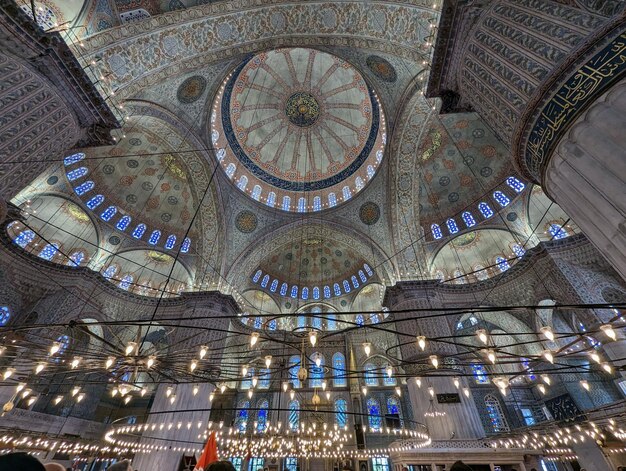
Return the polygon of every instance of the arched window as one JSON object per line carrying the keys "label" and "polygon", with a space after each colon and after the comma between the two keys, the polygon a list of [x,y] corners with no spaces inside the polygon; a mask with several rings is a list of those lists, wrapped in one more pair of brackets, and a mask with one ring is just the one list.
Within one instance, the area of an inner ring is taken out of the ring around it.
{"label": "arched window", "polygon": [[33,241],[35,237],[35,233],[32,230],[28,229],[29,230],[24,230],[22,231],[15,237],[14,242],[21,247],[24,248],[28,245]]}
{"label": "arched window", "polygon": [[383,379],[383,385],[386,386],[394,386],[397,384],[396,377],[392,375],[390,378],[387,374],[384,374]]}
{"label": "arched window", "polygon": [[268,323],[268,329],[271,330],[276,330],[277,328],[277,323],[276,319],[271,319]]}
{"label": "arched window", "polygon": [[446,224],[450,233],[450,234],[454,234],[458,232],[459,230],[455,220],[451,218],[446,221]]}
{"label": "arched window", "polygon": [[288,287],[287,283],[282,283],[280,290],[280,295],[282,296],[286,296],[288,288]]}
{"label": "arched window", "polygon": [[332,192],[328,194],[329,207],[332,207],[336,206],[337,202],[336,196],[334,192]]}
{"label": "arched window", "polygon": [[396,396],[387,396],[387,413],[393,415],[397,416],[400,420],[402,426],[402,415],[400,403]]}
{"label": "arched window", "polygon": [[0,306],[0,326],[5,326],[8,322],[10,318],[10,312],[7,306]]}
{"label": "arched window", "polygon": [[526,185],[516,178],[512,176],[511,176],[506,179],[506,181],[507,185],[512,188],[515,192],[519,193],[523,191]]}
{"label": "arched window", "polygon": [[351,281],[354,288],[356,289],[360,286],[358,281],[356,277],[357,276],[352,275],[351,277]]}
{"label": "arched window", "polygon": [[319,300],[320,296],[320,291],[319,287],[315,286],[312,291],[313,299],[315,300]]}
{"label": "arched window", "polygon": [[351,290],[349,282],[346,280],[344,280],[343,283],[344,292],[347,293],[349,293]]}
{"label": "arched window", "polygon": [[131,217],[127,215],[125,215],[120,219],[116,225],[116,228],[121,231],[125,231],[128,227],[131,221]]}
{"label": "arched window", "polygon": [[191,245],[191,239],[188,237],[186,237],[183,241],[182,245],[181,246],[181,253],[188,253],[189,250]]}
{"label": "arched window", "polygon": [[270,277],[269,276],[267,273],[263,278],[261,282],[261,286],[262,288],[266,288],[269,282]]}
{"label": "arched window", "polygon": [[245,190],[247,186],[248,180],[247,176],[243,175],[239,178],[237,185],[238,188],[243,191],[244,190]]}
{"label": "arched window", "polygon": [[306,198],[302,197],[301,196],[298,200],[297,212],[303,213],[306,212]]}
{"label": "arched window", "polygon": [[367,173],[368,179],[370,179],[374,176],[375,172],[375,170],[373,166],[372,165],[368,165],[367,168]]}
{"label": "arched window", "polygon": [[156,245],[158,242],[161,236],[161,231],[159,230],[154,230],[151,234],[149,238],[148,243],[151,245]]}
{"label": "arched window", "polygon": [[297,285],[293,285],[291,288],[291,298],[296,299],[297,299],[298,295],[298,287]]}
{"label": "arched window", "polygon": [[299,429],[300,409],[300,405],[298,400],[292,400],[289,404],[289,427],[291,431],[295,431]]}
{"label": "arched window", "polygon": [[484,267],[485,266],[483,266],[479,264],[474,267],[474,273],[478,280],[483,281],[487,279],[488,278],[488,274]]}
{"label": "arched window", "polygon": [[85,155],[84,153],[75,153],[75,154],[68,156],[64,158],[64,165],[67,166],[74,164],[84,159]]}
{"label": "arched window", "polygon": [[364,376],[365,380],[365,384],[368,386],[378,386],[379,382],[376,373],[376,366],[371,363],[366,363],[365,366]]}
{"label": "arched window", "polygon": [[67,177],[69,181],[73,181],[84,176],[88,173],[88,169],[85,167],[82,167],[75,169],[67,173]]}
{"label": "arched window", "polygon": [[322,209],[321,204],[321,197],[319,196],[315,196],[313,202],[313,210],[315,211],[319,211]]}
{"label": "arched window", "polygon": [[364,273],[363,270],[359,270],[358,273],[359,277],[364,284],[367,280],[367,278]]}
{"label": "arched window", "polygon": [[90,180],[82,183],[74,189],[75,193],[79,196],[80,196],[92,190],[95,186],[94,182]]}
{"label": "arched window", "polygon": [[365,324],[365,320],[363,315],[361,314],[357,314],[355,317],[355,322],[357,325],[362,326]]}
{"label": "arched window", "polygon": [[248,413],[250,406],[250,401],[243,401],[238,404],[237,425],[237,429],[241,432],[245,432],[247,427],[248,417]]}
{"label": "arched window", "polygon": [[251,196],[253,199],[258,201],[260,198],[261,192],[262,190],[260,186],[259,185],[255,185],[251,194]]}
{"label": "arched window", "polygon": [[442,237],[442,233],[439,225],[435,224],[432,224],[431,226],[431,230],[432,234],[435,239],[441,239]]}
{"label": "arched window", "polygon": [[128,290],[133,282],[133,276],[129,274],[128,274],[123,277],[118,286],[122,289],[124,290]]}
{"label": "arched window", "polygon": [[331,313],[330,312],[327,316],[327,329],[330,330],[336,330],[337,328],[336,318],[335,314]]}
{"label": "arched window", "polygon": [[338,283],[334,283],[333,287],[334,291],[334,295],[336,296],[340,296],[341,295],[341,291],[340,287]]}
{"label": "arched window", "polygon": [[377,324],[380,322],[380,318],[379,318],[378,314],[374,313],[375,314],[370,314],[370,323],[373,324]]}
{"label": "arched window", "polygon": [[307,324],[306,317],[302,315],[301,315],[297,317],[297,330],[300,331],[304,330],[305,329]]}
{"label": "arched window", "polygon": [[486,371],[483,365],[479,363],[472,363],[471,366],[472,371],[476,384],[485,384],[489,383],[489,379]]}
{"label": "arched window", "polygon": [[561,239],[567,237],[568,235],[567,231],[560,225],[558,224],[552,223],[549,228],[549,232],[555,240],[556,239]]}
{"label": "arched window", "polygon": [[510,430],[507,424],[499,402],[497,398],[490,394],[485,396],[485,405],[491,426],[494,433],[504,432]]}
{"label": "arched window", "polygon": [[172,235],[174,234],[170,235],[169,235],[167,239],[164,247],[166,248],[164,249],[170,250],[175,246],[176,242],[176,235]]}
{"label": "arched window", "polygon": [[263,432],[265,429],[267,424],[268,412],[269,404],[267,400],[263,400],[258,404],[257,421],[257,432]]}
{"label": "arched window", "polygon": [[306,300],[308,299],[309,295],[309,288],[307,287],[303,287],[301,291],[301,299]]}
{"label": "arched window", "polygon": [[109,206],[102,212],[100,216],[102,220],[106,221],[110,221],[110,220],[117,212],[117,208],[114,206]]}
{"label": "arched window", "polygon": [[490,206],[485,202],[481,202],[478,206],[479,210],[485,219],[492,217],[494,213]]}
{"label": "arched window", "polygon": [[356,177],[355,182],[355,186],[357,191],[359,191],[365,186],[361,177]]}
{"label": "arched window", "polygon": [[382,420],[380,406],[379,402],[375,399],[370,397],[367,401],[367,405],[368,421],[370,430],[375,431],[379,431],[382,426]]}
{"label": "arched window", "polygon": [[321,307],[317,306],[312,309],[311,313],[315,315],[311,317],[311,324],[314,329],[321,330],[323,326],[323,319],[321,316],[322,312]]}
{"label": "arched window", "polygon": [[352,195],[351,192],[350,188],[348,186],[344,186],[342,189],[342,192],[343,200],[346,201],[351,198]]}
{"label": "arched window", "polygon": [[137,239],[141,239],[143,236],[146,230],[146,225],[144,224],[138,224],[132,233],[132,237],[136,238]]}
{"label": "arched window", "polygon": [[333,381],[334,387],[347,387],[347,379],[345,375],[345,358],[343,354],[338,352],[333,355],[332,359],[333,363]]}
{"label": "arched window", "polygon": [[331,296],[331,291],[329,286],[327,284],[323,289],[325,299],[329,299]]}
{"label": "arched window", "polygon": [[259,280],[262,274],[262,272],[261,270],[257,270],[257,271],[253,277],[252,280],[254,283],[257,283]]}
{"label": "arched window", "polygon": [[507,260],[502,257],[497,257],[496,259],[496,263],[500,271],[503,272],[509,269],[511,267],[510,266]]}
{"label": "arched window", "polygon": [[371,268],[370,268],[368,264],[364,264],[364,266],[363,266],[366,272],[370,277],[373,276],[373,272]]}
{"label": "arched window", "polygon": [[258,387],[262,389],[267,389],[270,387],[271,377],[271,369],[267,368],[262,368],[260,371],[260,375],[258,383]]}
{"label": "arched window", "polygon": [[232,179],[236,170],[236,168],[235,164],[231,163],[229,163],[226,169],[226,174],[228,177],[228,178]]}
{"label": "arched window", "polygon": [[70,255],[68,262],[68,265],[73,266],[80,266],[84,260],[85,258],[85,252],[81,251],[76,251]]}
{"label": "arched window", "polygon": [[70,339],[68,335],[64,334],[60,336],[59,336],[56,341],[60,344],[60,347],[57,353],[57,362],[59,359],[58,357],[62,355],[67,349],[68,348],[70,343]]}
{"label": "arched window", "polygon": [[285,211],[289,211],[290,209],[290,197],[288,196],[284,196],[282,202],[282,209]]}
{"label": "arched window", "polygon": [[253,367],[250,367],[247,372],[247,373],[241,382],[241,388],[244,389],[248,389],[252,388],[252,377],[254,376],[255,370]]}
{"label": "arched window", "polygon": [[253,327],[256,329],[261,329],[262,325],[262,318],[260,317],[256,317],[254,318]]}
{"label": "arched window", "polygon": [[111,265],[105,269],[103,273],[103,276],[107,279],[111,279],[116,273],[118,269],[119,268],[115,265]]}
{"label": "arched window", "polygon": [[493,197],[498,203],[501,207],[506,207],[510,202],[510,200],[503,192],[499,191],[495,191],[493,194]]}
{"label": "arched window", "polygon": [[300,381],[298,378],[298,373],[300,366],[300,357],[296,355],[290,356],[289,365],[290,363],[289,373],[290,379],[294,388],[299,388],[301,385]]}
{"label": "arched window", "polygon": [[270,287],[270,291],[272,292],[276,292],[278,285],[278,280],[276,279],[274,279],[271,284]]}
{"label": "arched window", "polygon": [[520,258],[524,256],[525,252],[525,249],[519,244],[515,243],[514,245],[513,243],[512,249],[515,255]]}
{"label": "arched window", "polygon": [[[321,353],[317,352],[312,354],[311,358],[313,361],[310,368],[310,375],[309,386],[312,388],[321,387],[324,379],[324,371],[325,361],[324,357]],[[319,368],[316,364],[315,361],[318,357],[321,360]]]}
{"label": "arched window", "polygon": [[347,404],[346,400],[342,399],[337,399],[334,406],[335,412],[335,419],[337,426],[343,428],[347,426]]}
{"label": "arched window", "polygon": [[57,243],[49,243],[51,244],[46,244],[42,250],[40,252],[38,256],[43,259],[46,260],[50,261],[57,253],[59,248],[59,244]]}
{"label": "arched window", "polygon": [[470,212],[466,211],[462,213],[462,218],[467,227],[473,227],[476,223],[476,222],[473,216]]}
{"label": "arched window", "polygon": [[274,207],[276,203],[276,196],[275,192],[270,192],[268,195],[266,203],[267,206]]}
{"label": "arched window", "polygon": [[88,200],[86,204],[89,209],[93,210],[97,207],[104,202],[104,196],[102,195],[97,195]]}

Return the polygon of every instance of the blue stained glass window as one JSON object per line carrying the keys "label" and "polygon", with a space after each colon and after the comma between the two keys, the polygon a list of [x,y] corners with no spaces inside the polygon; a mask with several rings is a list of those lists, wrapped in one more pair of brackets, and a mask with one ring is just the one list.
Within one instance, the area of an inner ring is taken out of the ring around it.
{"label": "blue stained glass window", "polygon": [[372,462],[372,471],[390,471],[389,460],[388,458],[377,457],[373,457],[371,458]]}
{"label": "blue stained glass window", "polygon": [[514,177],[510,176],[506,180],[507,185],[512,188],[512,189],[518,193],[522,192],[525,188],[525,184],[521,182],[521,181]]}
{"label": "blue stained glass window", "polygon": [[513,244],[512,249],[514,253],[517,257],[522,257],[525,253],[525,249],[519,244]]}
{"label": "blue stained glass window", "polygon": [[276,319],[272,319],[268,322],[268,326],[269,330],[276,330],[277,328],[277,323]]}
{"label": "blue stained glass window", "polygon": [[320,312],[316,312],[316,310],[312,311],[315,315],[315,316],[311,318],[311,324],[314,329],[321,330],[323,325],[323,321],[322,317],[317,317],[322,313]]}
{"label": "blue stained glass window", "polygon": [[341,291],[340,287],[338,283],[333,284],[334,294],[335,296],[339,296],[341,295]]}
{"label": "blue stained glass window", "polygon": [[347,404],[346,400],[342,399],[337,399],[335,402],[335,418],[337,426],[342,428],[347,426]]}
{"label": "blue stained glass window", "polygon": [[306,300],[308,299],[309,295],[309,288],[307,287],[303,287],[301,291],[301,299]]}
{"label": "blue stained glass window", "polygon": [[264,469],[265,458],[261,457],[252,457],[250,460],[248,470],[246,471],[258,471]]}
{"label": "blue stained glass window", "polygon": [[21,232],[15,237],[14,242],[21,247],[24,248],[33,241],[35,237],[35,233],[31,230],[28,229]]}
{"label": "blue stained glass window", "polygon": [[270,192],[268,195],[266,203],[267,206],[274,207],[276,203],[276,195],[274,192]]}
{"label": "blue stained glass window", "polygon": [[44,247],[40,252],[38,256],[43,259],[50,261],[57,253],[58,251],[58,247],[59,247],[57,243],[54,243],[50,244],[46,244]]}
{"label": "blue stained glass window", "polygon": [[386,386],[395,386],[397,383],[396,379],[394,376],[390,377],[386,374],[383,377],[383,384]]}
{"label": "blue stained glass window", "polygon": [[370,180],[374,175],[375,173],[375,170],[373,166],[372,165],[368,165],[367,168],[367,175]]}
{"label": "blue stained glass window", "polygon": [[291,288],[291,297],[295,299],[298,297],[298,287],[297,285],[293,285]]}
{"label": "blue stained glass window", "polygon": [[154,230],[151,234],[149,238],[148,243],[152,245],[156,245],[158,242],[161,236],[161,231],[159,230]]}
{"label": "blue stained glass window", "polygon": [[245,190],[245,189],[247,186],[248,180],[247,176],[243,175],[239,178],[237,185],[237,187],[241,190]]}
{"label": "blue stained glass window", "polygon": [[366,363],[365,366],[364,376],[365,380],[365,384],[368,386],[378,386],[378,379],[376,375],[376,368],[374,364],[370,363]]}
{"label": "blue stained glass window", "polygon": [[348,186],[344,186],[342,190],[342,192],[343,200],[345,201],[351,198],[352,195],[351,192],[350,188]]}
{"label": "blue stained glass window", "polygon": [[503,272],[509,269],[511,267],[510,266],[507,260],[502,257],[497,257],[496,259],[496,263],[500,271]]}
{"label": "blue stained glass window", "polygon": [[5,326],[8,322],[10,318],[10,312],[7,306],[0,306],[0,326]]}
{"label": "blue stained glass window", "polygon": [[114,206],[109,206],[101,213],[100,217],[105,221],[110,221],[110,220],[117,212],[117,208]]}
{"label": "blue stained glass window", "polygon": [[371,324],[377,324],[380,322],[380,318],[379,318],[378,314],[371,314],[370,316],[370,320]]}
{"label": "blue stained glass window", "polygon": [[487,219],[493,216],[494,213],[490,206],[486,203],[485,202],[481,202],[478,206],[479,210],[483,216]]}
{"label": "blue stained glass window", "polygon": [[535,425],[535,419],[532,413],[532,410],[527,408],[520,408],[525,423],[528,427],[529,426]]}
{"label": "blue stained glass window", "polygon": [[110,265],[110,266],[106,268],[107,269],[103,272],[103,276],[107,279],[109,279],[111,278],[116,274],[118,267],[115,265]]}
{"label": "blue stained glass window", "polygon": [[284,470],[287,471],[297,471],[298,467],[298,458],[294,457],[286,457],[285,460]]}
{"label": "blue stained glass window", "polygon": [[288,288],[288,287],[287,283],[282,283],[280,290],[280,295],[282,296],[286,296]]}
{"label": "blue stained glass window", "polygon": [[487,395],[485,398],[485,404],[490,422],[494,433],[498,433],[499,432],[508,431],[508,427],[505,423],[500,405],[497,399],[491,395]]}
{"label": "blue stained glass window", "polygon": [[97,207],[104,202],[104,196],[102,195],[97,195],[88,200],[86,204],[89,209],[93,210]]}
{"label": "blue stained glass window", "polygon": [[275,293],[278,287],[278,280],[276,279],[274,279],[271,284],[270,287],[270,291]]}
{"label": "blue stained glass window", "polygon": [[344,280],[343,283],[344,292],[347,293],[349,293],[351,290],[349,282],[346,280]]}
{"label": "blue stained glass window", "polygon": [[312,291],[313,298],[314,300],[318,300],[320,297],[320,291],[319,287],[314,287]]}
{"label": "blue stained glass window", "polygon": [[283,198],[282,205],[282,209],[285,211],[289,211],[290,207],[290,197],[288,196],[284,196]]}
{"label": "blue stained glass window", "polygon": [[335,314],[331,314],[333,313],[327,315],[327,329],[330,330],[336,330],[337,328],[336,318]]}
{"label": "blue stained glass window", "polygon": [[455,220],[450,218],[446,222],[446,224],[450,233],[450,234],[454,234],[458,232],[459,230],[457,224]]}
{"label": "blue stained glass window", "polygon": [[290,430],[294,431],[298,429],[299,427],[300,409],[300,405],[298,400],[294,400],[289,403],[289,426]]}
{"label": "blue stained glass window", "polygon": [[267,273],[263,278],[261,282],[261,286],[262,288],[266,288],[269,282],[270,277],[269,276]]}
{"label": "blue stained glass window", "polygon": [[167,239],[164,247],[169,250],[173,248],[175,246],[177,238],[176,239],[176,235],[172,235],[174,234],[170,235],[169,235]]}
{"label": "blue stained glass window", "polygon": [[301,315],[297,317],[297,326],[298,330],[303,330],[306,326],[307,324],[306,317]]}
{"label": "blue stained glass window", "polygon": [[334,354],[332,359],[333,363],[333,381],[334,387],[347,387],[347,379],[345,375],[345,359],[344,355],[338,352]]}
{"label": "blue stained glass window", "polygon": [[335,193],[330,192],[328,196],[329,203],[329,207],[333,207],[336,206],[337,202],[336,196]]}
{"label": "blue stained glass window", "polygon": [[462,213],[462,218],[467,227],[473,227],[476,223],[476,222],[473,216],[470,212],[466,211]]}
{"label": "blue stained glass window", "polygon": [[253,277],[252,279],[254,283],[257,283],[259,280],[262,274],[262,272],[261,270],[257,270],[257,271]]}
{"label": "blue stained glass window", "polygon": [[390,414],[395,414],[399,416],[400,414],[400,409],[398,399],[393,396],[389,396],[387,399],[387,412]]}
{"label": "blue stained glass window", "polygon": [[289,376],[291,381],[294,388],[299,388],[301,384],[298,378],[298,373],[300,366],[300,356],[294,355],[290,357],[289,363],[290,365],[289,372]]}
{"label": "blue stained glass window", "polygon": [[181,253],[188,253],[188,252],[190,249],[191,243],[191,239],[188,237],[186,237],[183,241],[183,242],[181,246]]}
{"label": "blue stained glass window", "polygon": [[82,167],[75,169],[67,173],[67,177],[69,181],[73,181],[84,176],[88,173],[88,169],[85,167]]}
{"label": "blue stained glass window", "polygon": [[243,389],[248,389],[252,388],[252,377],[254,376],[255,370],[254,368],[249,368],[247,373],[243,379],[242,378],[241,387]]}
{"label": "blue stained glass window", "polygon": [[124,290],[128,290],[133,281],[133,276],[129,274],[123,277],[118,286],[122,289]]}
{"label": "blue stained glass window", "polygon": [[355,186],[357,191],[359,191],[363,188],[364,184],[362,179],[361,177],[357,177],[355,180]]}
{"label": "blue stained glass window", "polygon": [[116,228],[121,231],[125,231],[128,227],[129,226],[131,221],[131,217],[127,215],[121,218],[116,225]]}
{"label": "blue stained glass window", "polygon": [[329,299],[331,296],[331,291],[329,286],[327,285],[325,285],[323,290],[325,299]]}
{"label": "blue stained glass window", "polygon": [[502,192],[501,191],[497,191],[493,193],[493,198],[497,201],[500,206],[505,207],[510,203],[510,199]]}
{"label": "blue stained glass window", "polygon": [[85,258],[85,253],[82,251],[78,251],[71,254],[70,259],[68,265],[73,266],[80,266],[83,261]]}
{"label": "blue stained glass window", "polygon": [[551,235],[552,235],[554,239],[561,239],[567,237],[568,235],[567,231],[560,225],[558,224],[551,224],[549,228],[549,231]]}
{"label": "blue stained glass window", "polygon": [[269,404],[267,400],[263,400],[258,406],[257,419],[257,432],[262,432],[265,430],[267,422]]}
{"label": "blue stained glass window", "polygon": [[302,212],[306,212],[306,198],[302,197],[301,196],[298,200],[297,212],[304,213]]}
{"label": "blue stained glass window", "polygon": [[259,185],[255,185],[253,188],[253,190],[251,195],[253,199],[258,201],[260,198],[261,192],[262,190],[260,186]]}
{"label": "blue stained glass window", "polygon": [[367,280],[367,278],[364,273],[363,270],[359,270],[358,273],[359,276],[362,282],[365,283]]}
{"label": "blue stained glass window", "polygon": [[233,465],[233,466],[235,469],[235,471],[243,471],[242,468],[243,458],[241,457],[231,457],[229,459]]}
{"label": "blue stained glass window", "polygon": [[262,326],[262,321],[261,317],[255,317],[254,320],[253,327],[256,329],[260,329]]}
{"label": "blue stained glass window", "polygon": [[367,403],[368,421],[370,430],[375,431],[379,431],[382,426],[382,420],[381,416],[380,405],[377,400],[373,398],[368,398]]}
{"label": "blue stained glass window", "polygon": [[70,339],[68,335],[64,334],[60,336],[59,336],[56,341],[60,343],[60,347],[58,352],[57,353],[58,356],[62,355],[67,349],[69,347]]}
{"label": "blue stained glass window", "polygon": [[357,314],[355,317],[355,323],[360,326],[363,326],[365,323],[364,316],[361,314]]}
{"label": "blue stained glass window", "polygon": [[226,174],[230,180],[231,179],[232,179],[236,170],[236,168],[235,164],[231,163],[229,163],[226,169]]}
{"label": "blue stained glass window", "polygon": [[95,186],[94,182],[90,180],[82,183],[74,189],[75,193],[80,196],[92,190]]}
{"label": "blue stained glass window", "polygon": [[237,423],[237,427],[240,432],[245,432],[247,427],[248,417],[248,413],[250,406],[250,401],[241,401],[238,406]]}
{"label": "blue stained glass window", "polygon": [[536,376],[530,366],[530,360],[527,358],[522,358],[521,361],[522,367],[526,370],[527,374],[527,376],[531,381],[535,381],[536,380]]}
{"label": "blue stained glass window", "polygon": [[352,275],[351,277],[351,281],[354,288],[356,289],[360,286],[358,281],[356,277],[357,276]]}
{"label": "blue stained glass window", "polygon": [[315,196],[313,202],[313,210],[315,211],[319,211],[322,209],[321,204],[321,197],[317,196]]}
{"label": "blue stained glass window", "polygon": [[364,264],[364,268],[369,277],[373,276],[373,272],[371,268],[370,268],[368,264]]}
{"label": "blue stained glass window", "polygon": [[311,357],[313,360],[319,356],[321,358],[321,362],[319,368],[314,361],[311,363],[310,372],[310,378],[309,383],[311,388],[321,387],[324,376],[324,367],[325,363],[323,355],[319,353],[314,353]]}
{"label": "blue stained glass window", "polygon": [[435,224],[432,224],[431,226],[431,230],[432,234],[435,239],[441,239],[442,237],[442,233],[439,225]]}
{"label": "blue stained glass window", "polygon": [[474,376],[476,383],[481,384],[487,384],[489,381],[486,371],[483,365],[478,363],[472,363],[471,366],[472,372]]}
{"label": "blue stained glass window", "polygon": [[84,159],[86,154],[82,153],[75,153],[75,154],[68,156],[64,158],[64,165],[67,166],[71,165],[80,161]]}

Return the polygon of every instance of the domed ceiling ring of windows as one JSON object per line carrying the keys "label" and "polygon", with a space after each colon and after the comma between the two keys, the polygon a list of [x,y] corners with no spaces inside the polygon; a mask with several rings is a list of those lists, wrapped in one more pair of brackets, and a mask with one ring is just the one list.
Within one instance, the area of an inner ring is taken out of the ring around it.
{"label": "domed ceiling ring of windows", "polygon": [[345,61],[328,53],[306,48],[287,48],[273,50],[248,57],[226,79],[217,94],[211,114],[211,138],[217,160],[229,179],[243,192],[255,200],[274,208],[292,212],[312,212],[335,206],[350,199],[372,179],[381,163],[387,138],[385,118],[377,95],[357,70]]}

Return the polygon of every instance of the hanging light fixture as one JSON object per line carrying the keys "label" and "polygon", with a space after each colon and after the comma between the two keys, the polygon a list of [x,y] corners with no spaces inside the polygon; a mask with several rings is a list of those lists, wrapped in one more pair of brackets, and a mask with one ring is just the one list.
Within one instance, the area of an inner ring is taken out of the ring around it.
{"label": "hanging light fixture", "polygon": [[585,380],[581,380],[580,383],[583,388],[587,391],[591,390],[590,389],[590,386],[588,382]]}
{"label": "hanging light fixture", "polygon": [[168,398],[172,395],[173,391],[173,389],[170,385],[168,388],[167,386],[166,392],[166,394],[165,392],[167,398]]}
{"label": "hanging light fixture", "polygon": [[552,364],[554,363],[554,359],[553,352],[550,350],[544,350],[542,354],[546,360]]}
{"label": "hanging light fixture", "polygon": [[39,362],[36,367],[35,370],[35,374],[39,374],[40,373],[45,369],[46,365],[47,364],[43,362]]}
{"label": "hanging light fixture", "polygon": [[126,347],[125,352],[126,356],[130,356],[132,353],[137,351],[137,344],[134,342],[129,342]]}
{"label": "hanging light fixture", "polygon": [[190,364],[190,370],[193,374],[194,371],[197,367],[197,362],[196,360],[192,360]]}
{"label": "hanging light fixture", "polygon": [[6,380],[14,374],[15,370],[14,368],[8,368],[4,371],[3,375],[3,379]]}
{"label": "hanging light fixture", "polygon": [[148,357],[146,365],[148,369],[152,368],[154,366],[156,359],[156,357],[152,355]]}
{"label": "hanging light fixture", "polygon": [[198,385],[194,385],[192,389],[192,393],[195,397],[199,391],[199,387]]}
{"label": "hanging light fixture", "polygon": [[243,365],[242,368],[242,376],[245,377],[248,373],[248,367],[247,365]]}
{"label": "hanging light fixture", "polygon": [[593,350],[589,352],[589,356],[597,363],[600,364],[601,362],[601,358],[598,353],[594,350]]}
{"label": "hanging light fixture", "polygon": [[483,344],[487,344],[488,342],[488,334],[486,330],[487,329],[478,329],[476,332],[476,334],[479,339]]}
{"label": "hanging light fixture", "polygon": [[453,383],[456,389],[459,389],[460,385],[460,381],[458,377],[454,377],[453,379]]}
{"label": "hanging light fixture", "polygon": [[257,343],[259,339],[260,335],[258,332],[253,332],[251,335],[250,339],[250,343],[251,347],[254,347]]}
{"label": "hanging light fixture", "polygon": [[115,361],[115,357],[111,356],[109,356],[106,361],[105,364],[105,368],[108,369],[112,367]]}
{"label": "hanging light fixture", "polygon": [[396,387],[395,390],[397,396],[400,397],[401,397],[401,389],[400,387]]}
{"label": "hanging light fixture", "polygon": [[289,383],[287,382],[283,382],[282,385],[283,391],[286,392],[287,392],[289,385]]}
{"label": "hanging light fixture", "polygon": [[465,396],[469,398],[470,394],[470,392],[469,388],[465,387],[464,389],[463,387],[463,392],[465,395]]}
{"label": "hanging light fixture", "polygon": [[271,355],[267,355],[266,357],[265,355],[265,367],[269,369],[271,365],[272,361],[272,357]]}
{"label": "hanging light fixture", "polygon": [[439,365],[439,361],[437,356],[435,355],[431,355],[429,358],[433,366],[437,369]]}
{"label": "hanging light fixture", "polygon": [[615,330],[613,328],[610,324],[605,324],[600,326],[600,328],[611,340],[615,341],[617,337],[616,334]]}
{"label": "hanging light fixture", "polygon": [[222,383],[220,386],[220,389],[221,393],[224,393],[226,389],[226,385]]}
{"label": "hanging light fixture", "polygon": [[54,404],[57,405],[62,401],[63,397],[62,395],[57,395],[53,401]]}
{"label": "hanging light fixture", "polygon": [[551,385],[551,379],[547,374],[543,374],[542,373],[541,378],[547,385]]}
{"label": "hanging light fixture", "polygon": [[295,391],[292,389],[290,392],[290,399],[292,399],[293,400],[295,396]]}
{"label": "hanging light fixture", "polygon": [[50,356],[52,356],[59,352],[60,351],[62,346],[60,342],[56,341],[57,342],[53,342],[50,348]]}
{"label": "hanging light fixture", "polygon": [[363,388],[362,386],[362,390],[363,396],[366,396],[367,394],[367,387],[364,386]]}
{"label": "hanging light fixture", "polygon": [[366,357],[370,357],[369,356],[371,352],[371,344],[368,342],[364,342],[363,345],[364,350]]}
{"label": "hanging light fixture", "polygon": [[431,398],[434,398],[435,394],[435,392],[434,387],[430,386],[428,388],[429,396],[430,394]]}
{"label": "hanging light fixture", "polygon": [[544,336],[546,338],[550,341],[554,341],[555,337],[553,332],[551,328],[549,326],[545,326],[540,328],[540,331]]}
{"label": "hanging light fixture", "polygon": [[420,377],[416,377],[415,379],[416,385],[417,383],[418,388],[421,388],[422,384],[421,378]]}
{"label": "hanging light fixture", "polygon": [[426,337],[424,336],[417,336],[416,339],[418,345],[421,350],[424,351],[426,347]]}
{"label": "hanging light fixture", "polygon": [[82,359],[81,357],[77,356],[73,358],[71,364],[70,364],[72,369],[76,369],[79,365]]}
{"label": "hanging light fixture", "polygon": [[322,359],[320,354],[316,354],[315,361],[315,363],[316,367],[320,368]]}
{"label": "hanging light fixture", "polygon": [[309,338],[310,342],[313,347],[316,345],[317,341],[317,332],[313,330],[311,330],[309,334]]}
{"label": "hanging light fixture", "polygon": [[258,380],[257,376],[253,376],[251,380],[252,386],[253,388],[257,386],[258,382]]}
{"label": "hanging light fixture", "polygon": [[200,347],[199,354],[199,358],[202,360],[207,355],[208,351],[208,347],[203,345],[203,346]]}
{"label": "hanging light fixture", "polygon": [[71,391],[71,396],[73,397],[77,395],[80,392],[81,388],[80,386],[75,386]]}

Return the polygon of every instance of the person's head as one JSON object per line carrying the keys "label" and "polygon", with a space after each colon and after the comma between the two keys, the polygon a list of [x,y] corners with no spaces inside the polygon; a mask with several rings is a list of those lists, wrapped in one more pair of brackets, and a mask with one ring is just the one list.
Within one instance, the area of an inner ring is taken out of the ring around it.
{"label": "person's head", "polygon": [[236,471],[234,466],[233,465],[230,461],[217,461],[212,463],[207,467],[205,471]]}
{"label": "person's head", "polygon": [[451,466],[450,471],[473,471],[471,467],[459,460],[460,461],[457,461]]}
{"label": "person's head", "polygon": [[108,468],[107,467],[107,471],[132,471],[130,466],[130,462],[126,460],[122,461],[114,464]]}
{"label": "person's head", "polygon": [[25,453],[11,453],[0,456],[0,470],[23,471],[45,471],[44,465],[34,457]]}
{"label": "person's head", "polygon": [[63,466],[57,463],[48,463],[44,465],[46,471],[66,471],[66,467]]}

